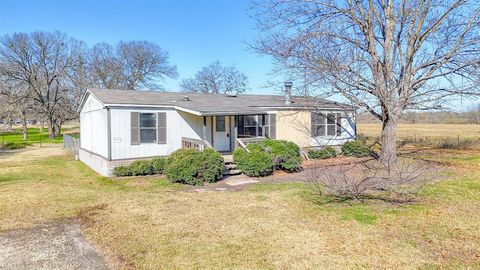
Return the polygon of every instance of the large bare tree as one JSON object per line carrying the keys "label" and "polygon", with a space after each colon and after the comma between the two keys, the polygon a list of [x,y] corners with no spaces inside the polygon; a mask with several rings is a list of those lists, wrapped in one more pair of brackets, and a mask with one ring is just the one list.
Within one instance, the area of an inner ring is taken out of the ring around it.
{"label": "large bare tree", "polygon": [[22,124],[23,139],[28,141],[27,116],[33,111],[32,108],[33,106],[31,96],[31,92],[26,84],[22,83],[18,84],[12,84],[7,81],[0,79],[0,106],[3,106],[0,110],[0,115],[2,111],[8,118],[12,118],[12,116],[19,117],[21,118]]}
{"label": "large bare tree", "polygon": [[218,60],[204,67],[191,78],[185,79],[182,81],[180,85],[184,92],[195,92],[219,94],[235,94],[245,92],[247,89],[248,81],[248,77],[234,66],[222,66]]}
{"label": "large bare tree", "polygon": [[31,98],[39,114],[48,121],[49,127],[49,137],[53,138],[60,133],[61,121],[73,111],[74,106],[70,99],[73,85],[69,74],[74,67],[78,66],[78,62],[83,59],[82,55],[84,52],[84,43],[69,37],[65,34],[58,32],[35,32],[31,33],[17,33],[3,36],[0,40],[0,73],[7,82],[28,89]]}
{"label": "large bare tree", "polygon": [[134,90],[144,88],[161,88],[160,82],[164,81],[167,78],[176,78],[178,75],[176,66],[170,64],[168,53],[155,44],[145,41],[130,41],[128,42],[120,42],[115,47],[106,43],[101,43],[97,44],[91,49],[90,56],[90,67],[91,77],[94,85],[98,87],[105,88],[129,89]]}
{"label": "large bare tree", "polygon": [[446,102],[460,96],[473,96],[479,94],[477,86],[479,81],[480,67],[479,2],[475,0],[328,0],[260,0],[254,2],[253,7],[261,35],[253,45],[258,52],[272,56],[278,67],[302,78],[307,77],[306,81],[315,86],[321,94],[340,94],[354,104],[368,111],[382,122],[382,160],[389,163],[396,161],[396,126],[405,110],[418,109],[441,108]]}

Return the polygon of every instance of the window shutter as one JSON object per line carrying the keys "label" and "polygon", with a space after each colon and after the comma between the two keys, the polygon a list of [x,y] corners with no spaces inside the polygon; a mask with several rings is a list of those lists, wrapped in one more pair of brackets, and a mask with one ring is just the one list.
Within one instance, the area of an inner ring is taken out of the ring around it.
{"label": "window shutter", "polygon": [[316,124],[317,113],[313,112],[311,112],[311,137],[316,137],[316,128],[315,124]]}
{"label": "window shutter", "polygon": [[161,112],[157,113],[157,143],[160,144],[166,144],[167,130],[166,113],[164,112]]}
{"label": "window shutter", "polygon": [[131,145],[139,145],[140,143],[140,137],[139,118],[139,113],[137,112],[131,112]]}
{"label": "window shutter", "polygon": [[342,115],[341,113],[337,113],[336,116],[337,131],[336,134],[337,136],[341,136],[342,134]]}
{"label": "window shutter", "polygon": [[276,114],[270,114],[269,117],[270,134],[270,138],[275,139],[276,137]]}

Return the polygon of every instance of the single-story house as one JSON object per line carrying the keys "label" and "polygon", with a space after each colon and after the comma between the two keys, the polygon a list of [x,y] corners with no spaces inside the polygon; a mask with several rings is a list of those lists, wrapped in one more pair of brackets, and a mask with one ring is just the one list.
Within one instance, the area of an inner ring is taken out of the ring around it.
{"label": "single-story house", "polygon": [[272,138],[291,141],[304,148],[328,145],[340,145],[355,138],[355,107],[348,105],[323,99],[291,96],[288,88],[286,96],[276,95],[252,95],[248,94],[228,95],[196,93],[97,89],[88,89],[83,97],[79,108],[80,116],[80,142],[79,159],[102,175],[110,176],[116,166],[130,163],[134,160],[168,155],[179,148],[196,148],[201,150],[206,147],[211,147],[222,153],[230,153],[237,147],[244,147],[248,141],[265,138]]}

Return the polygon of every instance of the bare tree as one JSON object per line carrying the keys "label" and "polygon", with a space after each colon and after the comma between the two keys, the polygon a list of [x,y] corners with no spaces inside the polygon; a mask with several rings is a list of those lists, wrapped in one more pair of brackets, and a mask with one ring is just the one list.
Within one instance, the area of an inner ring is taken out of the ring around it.
{"label": "bare tree", "polygon": [[104,88],[132,89],[133,90],[144,88],[161,88],[160,82],[168,78],[176,78],[178,75],[176,66],[169,64],[168,53],[155,44],[145,41],[130,41],[128,42],[120,42],[114,47],[105,43],[101,43],[94,46],[90,53],[90,67],[91,77],[94,84],[99,87]]}
{"label": "bare tree", "polygon": [[472,123],[476,124],[480,124],[480,103],[475,106],[473,106],[471,110],[465,113],[467,117],[469,122]]}
{"label": "bare tree", "polygon": [[308,82],[318,87],[318,95],[339,94],[369,112],[382,122],[382,162],[393,162],[397,161],[396,146],[396,127],[404,111],[410,109],[442,108],[446,102],[459,96],[477,96],[480,71],[479,1],[457,0],[397,0],[368,1],[346,0],[341,1],[319,0],[257,0],[253,6],[261,36],[253,45],[258,52],[272,56],[278,68],[290,72],[290,76],[308,77]]}
{"label": "bare tree", "polygon": [[180,87],[187,92],[195,92],[219,94],[228,94],[226,93],[235,94],[245,92],[247,89],[248,81],[248,77],[234,66],[222,66],[218,60],[206,66],[196,73],[194,77],[182,81]]}
{"label": "bare tree", "polygon": [[31,92],[26,84],[9,84],[3,81],[0,81],[0,98],[5,102],[2,102],[4,107],[4,113],[5,111],[10,119],[13,116],[20,116],[22,123],[23,140],[28,140],[27,115],[32,111]]}
{"label": "bare tree", "polygon": [[413,199],[411,195],[418,190],[428,180],[425,165],[419,165],[418,162],[412,159],[403,159],[393,164],[388,165],[373,159],[368,159],[363,161],[347,164],[341,164],[328,167],[313,167],[308,169],[307,174],[307,185],[314,194],[321,198],[329,197],[334,201],[343,201],[347,200],[362,201],[366,199],[374,199],[387,200],[393,202],[408,202]]}
{"label": "bare tree", "polygon": [[49,129],[49,137],[53,138],[60,133],[60,127],[61,117],[65,115],[65,109],[73,110],[67,106],[71,103],[69,97],[72,85],[69,74],[70,70],[77,65],[83,53],[84,45],[83,43],[69,37],[65,34],[58,32],[35,32],[31,33],[19,33],[3,36],[0,40],[0,74],[4,76],[8,82],[17,85],[22,85],[28,88],[32,99],[38,109],[40,114],[48,121]]}

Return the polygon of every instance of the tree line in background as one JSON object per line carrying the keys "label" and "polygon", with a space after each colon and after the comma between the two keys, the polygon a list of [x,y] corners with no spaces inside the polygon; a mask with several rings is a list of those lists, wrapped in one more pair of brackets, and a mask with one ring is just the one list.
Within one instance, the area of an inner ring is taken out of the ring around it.
{"label": "tree line in background", "polygon": [[[73,38],[62,32],[9,33],[0,38],[0,119],[6,119],[6,129],[12,128],[9,119],[16,117],[23,119],[24,139],[27,139],[27,117],[31,116],[47,125],[50,139],[58,136],[64,123],[78,118],[77,109],[84,91],[88,88],[127,89],[133,90],[144,89],[162,89],[162,83],[167,78],[178,78],[177,67],[169,62],[169,54],[157,45],[146,41],[123,41],[116,44],[100,43],[88,48],[85,42]],[[213,93],[242,92],[246,91],[247,76],[233,67],[224,67],[217,61],[203,69],[191,79],[184,80],[181,85],[184,91]]]}
{"label": "tree line in background", "polygon": [[[447,111],[431,111],[425,112],[411,111],[405,112],[400,120],[400,123],[417,124],[429,123],[430,124],[473,124],[480,125],[480,103],[470,109],[463,112]],[[367,112],[363,112],[365,113],[360,113],[357,117],[357,122],[370,123],[377,123],[380,121]]]}

